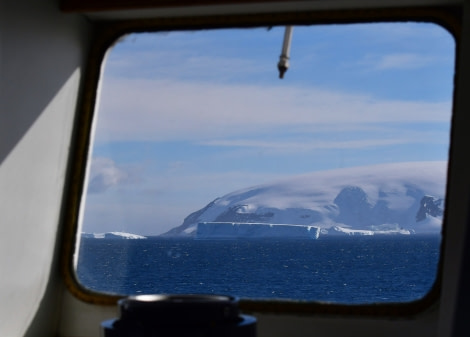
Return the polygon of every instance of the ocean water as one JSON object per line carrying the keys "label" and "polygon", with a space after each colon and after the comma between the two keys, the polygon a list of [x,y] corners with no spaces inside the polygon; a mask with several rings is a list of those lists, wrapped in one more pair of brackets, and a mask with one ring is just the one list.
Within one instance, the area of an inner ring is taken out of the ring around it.
{"label": "ocean water", "polygon": [[165,239],[156,237],[140,240],[81,238],[77,271],[78,280],[86,287],[93,290],[124,295],[153,293],[180,294],[186,293],[235,295],[242,298],[311,300],[350,304],[361,304],[381,302],[408,302],[422,298],[431,288],[436,278],[440,246],[440,236],[411,235],[403,236],[321,237],[317,240],[274,240],[268,239],[222,240]]}

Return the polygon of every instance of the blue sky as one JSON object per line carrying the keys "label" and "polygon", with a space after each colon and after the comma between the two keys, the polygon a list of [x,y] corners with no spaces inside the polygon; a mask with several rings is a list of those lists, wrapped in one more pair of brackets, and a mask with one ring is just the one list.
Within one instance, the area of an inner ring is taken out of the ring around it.
{"label": "blue sky", "polygon": [[393,162],[447,160],[455,46],[452,36],[438,25],[418,23],[338,25],[293,27],[290,66],[283,80],[278,79],[277,67],[285,27],[215,30],[134,34],[121,39],[109,52],[105,63],[96,120],[82,230],[88,232],[123,231],[146,235],[160,234],[182,223],[185,217],[216,198],[239,189],[306,172]]}

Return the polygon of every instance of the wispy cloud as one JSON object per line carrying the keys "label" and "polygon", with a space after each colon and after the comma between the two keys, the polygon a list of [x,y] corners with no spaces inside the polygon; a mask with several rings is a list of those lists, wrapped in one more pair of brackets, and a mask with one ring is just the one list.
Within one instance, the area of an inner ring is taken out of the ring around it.
{"label": "wispy cloud", "polygon": [[[240,71],[254,75],[266,71],[275,72],[274,65],[269,63],[260,63],[253,60],[234,57],[218,57],[203,55],[185,55],[184,51],[161,51],[157,53],[150,51],[135,52],[132,58],[126,57],[108,60],[108,64],[110,71],[109,75],[119,78],[139,78],[143,79],[160,78],[166,78],[190,80],[214,80],[219,82],[229,80],[233,78],[240,78]],[[222,73],[213,69],[225,69]]]}
{"label": "wispy cloud", "polygon": [[438,103],[378,100],[368,96],[323,90],[313,87],[271,87],[251,85],[220,85],[205,83],[198,84],[176,81],[138,80],[129,80],[123,81],[114,79],[105,83],[102,94],[102,104],[99,108],[97,141],[150,141],[185,140],[199,141],[208,139],[244,135],[252,133],[260,134],[295,128],[307,129],[313,132],[337,126],[336,130],[341,132],[341,126],[349,128],[362,128],[366,125],[385,123],[449,122],[451,102]]}
{"label": "wispy cloud", "polygon": [[271,149],[282,151],[282,150],[291,152],[300,151],[305,151],[319,149],[350,149],[385,146],[391,145],[404,144],[408,143],[411,139],[368,139],[352,141],[318,141],[306,143],[304,142],[291,142],[269,141],[239,139],[237,140],[218,140],[201,142],[202,145],[213,146],[240,147],[249,147]]}
{"label": "wispy cloud", "polygon": [[425,55],[416,54],[408,53],[397,53],[393,54],[389,54],[381,56],[376,58],[374,68],[380,70],[406,69],[413,69],[425,67],[430,65],[436,62],[435,58],[431,56]]}

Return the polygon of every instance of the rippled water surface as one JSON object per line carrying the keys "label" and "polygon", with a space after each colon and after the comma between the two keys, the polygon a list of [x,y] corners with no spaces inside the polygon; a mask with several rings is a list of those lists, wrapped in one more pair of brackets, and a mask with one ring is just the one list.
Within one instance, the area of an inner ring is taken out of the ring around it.
{"label": "rippled water surface", "polygon": [[435,281],[439,256],[440,236],[417,236],[338,237],[313,240],[236,240],[230,241],[151,238],[140,240],[82,238],[77,271],[80,282],[88,288],[95,290],[123,294],[160,293],[209,293],[234,295],[244,298],[277,298],[325,301],[341,303],[404,302],[419,299],[429,291]]}

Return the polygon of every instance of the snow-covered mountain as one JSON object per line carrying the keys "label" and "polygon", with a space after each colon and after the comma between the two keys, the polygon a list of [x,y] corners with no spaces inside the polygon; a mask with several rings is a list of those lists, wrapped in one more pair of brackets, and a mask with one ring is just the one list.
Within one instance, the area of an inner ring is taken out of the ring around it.
{"label": "snow-covered mountain", "polygon": [[445,194],[446,170],[446,162],[413,162],[409,163],[396,163],[309,173],[283,180],[235,191],[213,201],[203,208],[187,216],[184,220],[183,224],[167,232],[163,236],[196,236],[198,224],[211,222],[228,223],[288,224],[319,227],[321,235],[354,234],[368,235],[381,234],[439,233],[441,229]]}
{"label": "snow-covered mountain", "polygon": [[81,236],[85,238],[106,239],[112,238],[121,239],[146,239],[147,237],[140,235],[123,232],[108,232],[106,233],[82,233]]}

